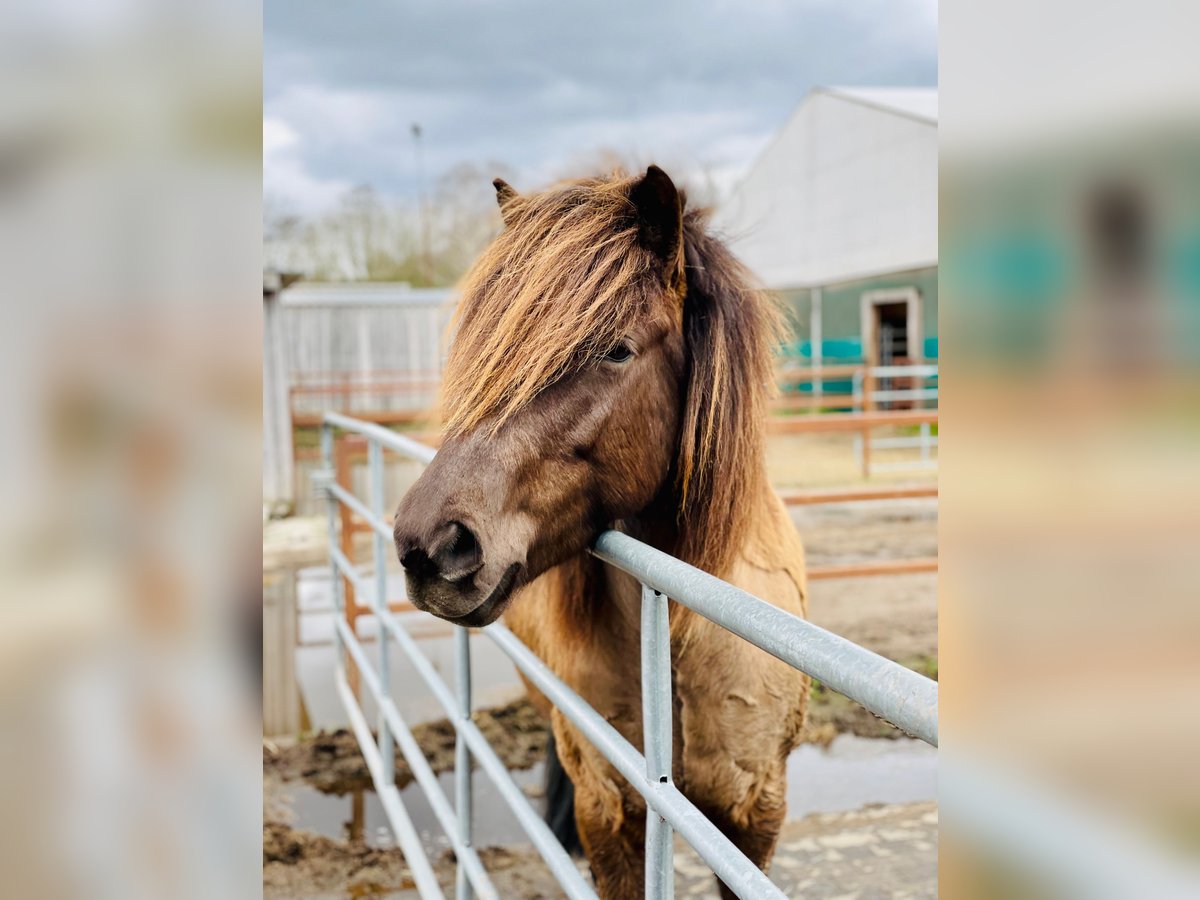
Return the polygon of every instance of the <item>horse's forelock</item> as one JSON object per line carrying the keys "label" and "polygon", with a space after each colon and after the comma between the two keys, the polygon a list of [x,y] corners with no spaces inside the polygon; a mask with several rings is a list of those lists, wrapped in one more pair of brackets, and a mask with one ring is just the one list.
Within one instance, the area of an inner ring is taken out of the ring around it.
{"label": "horse's forelock", "polygon": [[455,333],[445,373],[442,406],[448,432],[467,432],[485,421],[494,431],[546,387],[586,358],[601,354],[623,337],[629,325],[654,299],[656,285],[650,253],[639,244],[636,225],[629,215],[626,179],[579,181],[548,192],[513,199],[507,227],[484,252],[464,280],[453,325]]}

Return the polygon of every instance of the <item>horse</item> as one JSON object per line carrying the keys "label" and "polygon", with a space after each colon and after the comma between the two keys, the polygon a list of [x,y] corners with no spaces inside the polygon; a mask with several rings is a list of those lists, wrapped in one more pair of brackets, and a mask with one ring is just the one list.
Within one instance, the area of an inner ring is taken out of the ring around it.
{"label": "horse", "polygon": [[[782,319],[767,294],[753,287],[750,276],[663,170],[652,165],[640,176],[617,174],[562,183],[540,193],[520,194],[499,178],[494,184],[504,227],[464,278],[443,380],[444,439],[437,455],[398,505],[394,538],[412,604],[459,626],[484,627],[499,618],[563,680],[635,746],[642,748],[639,641],[641,588],[633,577],[601,563],[586,551],[600,532],[615,528],[725,580],[795,615],[807,612],[804,555],[799,535],[765,475],[765,419]],[[786,812],[786,761],[803,728],[808,690],[806,676],[671,600],[669,618],[673,699],[673,781],[756,866],[768,867]],[[565,772],[551,806],[573,800],[574,822],[598,892],[604,898],[639,898],[643,892],[645,801],[573,725],[527,682],[532,699],[550,719],[554,743],[547,766]]]}

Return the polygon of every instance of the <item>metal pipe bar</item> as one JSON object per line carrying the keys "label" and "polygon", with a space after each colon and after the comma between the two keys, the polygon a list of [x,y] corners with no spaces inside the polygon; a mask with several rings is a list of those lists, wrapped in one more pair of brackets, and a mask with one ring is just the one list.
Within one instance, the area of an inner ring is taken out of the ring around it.
{"label": "metal pipe bar", "polygon": [[936,682],[772,605],[717,578],[619,532],[607,530],[594,542],[593,554],[802,671],[857,702],[903,730],[935,746],[938,738],[937,719],[938,686]]}
{"label": "metal pipe bar", "polygon": [[449,717],[457,732],[463,735],[474,758],[489,777],[567,895],[571,899],[594,900],[597,896],[581,875],[573,862],[509,772],[476,724],[469,719],[462,719],[454,715],[458,705],[453,694],[412,638],[391,613],[380,615],[381,624],[390,632]]}
{"label": "metal pipe bar", "polygon": [[878,438],[871,440],[872,449],[893,449],[914,448],[936,446],[939,438],[931,435],[927,437],[919,435],[912,437]]}
{"label": "metal pipe bar", "polygon": [[421,898],[445,898],[435,874],[421,845],[419,836],[401,800],[395,785],[386,783],[383,778],[382,763],[365,718],[346,679],[344,668],[338,666],[335,677],[337,690],[346,711],[381,803],[396,836]]}
{"label": "metal pipe bar", "polygon": [[[459,862],[458,871],[464,872],[475,886],[481,900],[498,900],[498,895],[475,849],[459,841],[459,821],[442,790],[438,779],[406,722],[390,697],[382,696],[376,673],[367,666],[365,650],[344,621],[338,621],[337,626],[343,641],[361,671],[363,683],[386,719],[416,780],[421,787],[443,831],[449,840]],[[394,785],[394,769],[391,781]]]}
{"label": "metal pipe bar", "polygon": [[350,431],[358,433],[373,439],[389,449],[427,464],[433,460],[436,450],[426,445],[376,424],[367,423],[338,413],[327,412],[324,417],[325,423]]}
{"label": "metal pipe bar", "polygon": [[783,894],[731,841],[672,784],[648,780],[646,776],[646,759],[615,728],[563,682],[504,625],[494,623],[483,630],[514,662],[560,711],[574,724],[629,783],[657,811],[684,837],[724,883],[740,898],[784,898]]}
{"label": "metal pipe bar", "polygon": [[874,401],[890,401],[934,399],[938,399],[938,388],[896,389],[890,389],[874,390],[870,392],[870,398]]}
{"label": "metal pipe bar", "polygon": [[873,468],[879,472],[896,472],[920,470],[932,470],[938,468],[938,461],[934,459],[923,460],[919,459],[906,462],[893,462],[877,464]]}
{"label": "metal pipe bar", "polygon": [[873,377],[913,377],[922,378],[937,377],[939,365],[897,365],[891,366],[883,365],[870,367],[869,372]]}
{"label": "metal pipe bar", "polygon": [[[417,406],[408,408],[383,410],[357,409],[353,410],[354,415],[366,418],[381,425],[413,425],[425,423],[429,418],[429,403],[419,402]],[[297,428],[312,427],[323,423],[329,412],[322,410],[309,413],[297,410],[292,414],[292,425]]]}
{"label": "metal pipe bar", "polygon": [[[368,449],[368,461],[370,481],[372,513],[382,518],[385,502],[384,470],[381,445],[371,440]],[[375,612],[387,606],[387,571],[385,561],[385,544],[383,536],[376,531],[373,542],[373,562],[375,574],[374,608]],[[380,753],[385,769],[385,776],[389,771],[394,782],[394,759],[393,738],[387,721],[380,708],[377,730]],[[390,693],[390,673],[389,642],[383,634],[378,642],[380,698],[387,699]]]}
{"label": "metal pipe bar", "polygon": [[[364,587],[361,576],[356,567],[337,546],[330,546],[331,558],[334,563],[334,578],[339,581],[338,572],[345,576],[352,584],[356,593],[362,593]],[[358,609],[367,609],[365,606]]]}
{"label": "metal pipe bar", "polygon": [[393,540],[393,532],[383,521],[372,514],[365,505],[358,498],[341,486],[335,483],[331,483],[328,489],[334,496],[368,524],[378,534],[388,541]]}
{"label": "metal pipe bar", "polygon": [[1024,884],[1039,885],[1044,896],[1083,897],[1105,900],[1142,897],[1183,900],[1200,896],[1200,868],[1193,859],[1160,846],[1150,835],[1115,819],[1080,796],[1071,797],[1055,785],[1038,780],[1033,773],[953,756],[939,763],[939,795],[942,820],[967,847],[984,848],[988,858],[1016,874]]}
{"label": "metal pipe bar", "polygon": [[791,363],[784,363],[777,371],[778,381],[785,382],[799,381],[806,382],[818,379],[839,380],[846,378],[863,369],[862,363],[833,365],[818,364],[814,362],[810,365],[799,365]]}
{"label": "metal pipe bar", "polygon": [[[646,776],[649,781],[665,784],[670,782],[672,757],[672,717],[671,656],[668,601],[661,593],[643,585],[641,613],[641,668],[643,723]],[[645,854],[645,900],[671,900],[674,895],[673,846],[671,825],[648,804],[646,815]]]}
{"label": "metal pipe bar", "polygon": [[[455,772],[456,806],[459,830],[458,835],[461,845],[470,847],[472,840],[472,785],[471,760],[465,737],[456,731],[455,756]],[[471,660],[468,628],[458,627],[455,634],[455,651],[457,674],[458,704],[457,717],[462,720],[471,721]],[[464,871],[459,867],[456,879],[456,900],[471,900],[472,892]]]}

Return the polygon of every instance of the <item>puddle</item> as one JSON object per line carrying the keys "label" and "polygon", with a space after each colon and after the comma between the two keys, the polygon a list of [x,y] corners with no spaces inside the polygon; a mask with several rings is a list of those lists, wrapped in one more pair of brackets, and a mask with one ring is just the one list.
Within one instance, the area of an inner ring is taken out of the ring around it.
{"label": "puddle", "polygon": [[937,795],[937,750],[921,741],[909,738],[889,739],[865,738],[850,734],[840,734],[832,741],[827,749],[807,743],[793,752],[788,762],[788,819],[796,819],[814,813],[856,810],[873,803],[896,804],[935,800]]}
{"label": "puddle", "polygon": [[[293,815],[291,824],[298,829],[311,831],[331,838],[345,840],[353,831],[359,832],[369,846],[384,850],[396,845],[378,794],[373,791],[361,791],[361,800],[356,800],[353,795],[338,796],[325,794],[300,782],[290,782],[283,788]],[[480,770],[472,772],[474,795],[474,842],[479,846],[505,846],[529,843],[528,839],[489,777]],[[413,781],[399,794],[428,855],[433,859],[450,846],[420,786]],[[540,797],[544,765],[539,763],[529,770],[509,772],[517,786]],[[453,771],[438,776],[441,788],[453,808],[454,786]],[[540,809],[540,800],[532,796],[534,807]],[[355,803],[361,803],[361,813],[356,817]]]}
{"label": "puddle", "polygon": [[[904,804],[937,799],[937,750],[913,739],[870,739],[843,733],[825,749],[806,743],[789,758],[788,817],[791,821],[813,813],[857,810],[869,804]],[[352,828],[359,829],[367,844],[384,850],[395,845],[378,795],[369,790],[361,793],[361,810],[356,823],[353,797],[326,795],[302,783],[292,782],[283,787],[294,815],[293,826],[343,840]],[[509,846],[527,844],[528,839],[487,775],[478,770],[473,772],[475,841],[478,846]],[[427,853],[434,857],[450,846],[418,784],[412,782],[400,794]],[[510,772],[516,783],[532,795],[535,808],[539,808],[544,765],[539,764],[528,770]],[[438,779],[446,798],[454,798],[453,772],[443,773]]]}

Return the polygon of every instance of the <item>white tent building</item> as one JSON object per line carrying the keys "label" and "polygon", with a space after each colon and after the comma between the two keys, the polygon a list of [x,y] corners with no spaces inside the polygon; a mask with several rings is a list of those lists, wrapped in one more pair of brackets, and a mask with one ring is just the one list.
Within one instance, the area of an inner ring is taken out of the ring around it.
{"label": "white tent building", "polygon": [[937,356],[937,90],[930,88],[819,88],[809,93],[718,211],[716,221],[733,248],[768,288],[781,292],[791,309],[802,354],[818,361],[830,355],[886,361]]}

